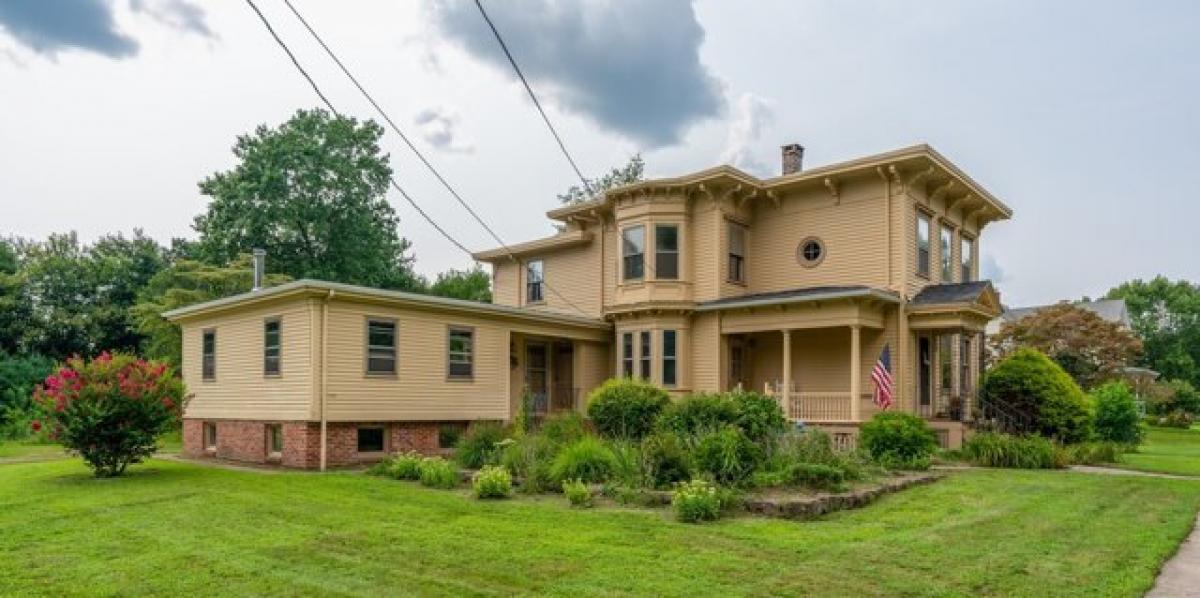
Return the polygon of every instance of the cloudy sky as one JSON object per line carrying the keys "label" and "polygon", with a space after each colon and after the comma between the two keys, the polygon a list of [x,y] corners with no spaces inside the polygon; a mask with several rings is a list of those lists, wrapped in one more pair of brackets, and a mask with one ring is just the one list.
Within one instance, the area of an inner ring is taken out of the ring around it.
{"label": "cloudy sky", "polygon": [[[1008,304],[1026,304],[1101,293],[1122,280],[1159,274],[1200,281],[1200,54],[1200,4],[1188,1],[932,1],[916,4],[885,1],[606,1],[494,0],[486,3],[585,173],[596,175],[641,151],[651,176],[673,176],[727,161],[760,175],[776,174],[780,144],[801,142],[808,167],[927,141],[1016,209],[1015,218],[989,228],[981,246],[986,273],[998,281]],[[234,136],[319,103],[244,2],[236,0],[0,0],[0,235],[38,236],[74,229],[85,239],[139,227],[160,240],[192,235],[190,223],[206,204],[195,183],[215,171],[231,167]],[[386,108],[508,243],[552,232],[542,214],[575,179],[471,3],[446,0],[432,3],[292,0]],[[390,133],[384,140],[400,180],[429,212],[474,250],[490,241]],[[255,0],[339,108],[358,117],[373,115],[279,0]],[[398,198],[392,196],[423,273],[470,265],[468,259],[439,237]]]}

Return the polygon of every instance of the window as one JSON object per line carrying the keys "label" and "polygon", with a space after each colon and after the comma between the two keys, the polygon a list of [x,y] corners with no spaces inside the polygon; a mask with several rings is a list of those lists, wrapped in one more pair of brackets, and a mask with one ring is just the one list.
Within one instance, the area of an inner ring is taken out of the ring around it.
{"label": "window", "polygon": [[960,396],[970,396],[973,384],[970,367],[971,361],[971,342],[970,337],[966,335],[962,335],[960,349],[959,370]]}
{"label": "window", "polygon": [[211,422],[205,422],[203,425],[203,445],[206,450],[216,450],[217,446],[217,428],[215,423]]}
{"label": "window", "polygon": [[941,282],[946,283],[953,281],[953,263],[952,248],[953,232],[950,228],[943,226],[940,231],[940,245],[939,250]]}
{"label": "window", "polygon": [[948,334],[943,334],[938,337],[939,341],[938,352],[938,362],[940,382],[940,394],[944,396],[949,395],[953,389],[953,363],[954,337]]}
{"label": "window", "polygon": [[969,282],[973,280],[974,255],[973,254],[974,244],[973,240],[963,235],[960,246],[961,282]]}
{"label": "window", "polygon": [[656,252],[655,259],[655,278],[662,280],[674,280],[679,278],[679,231],[677,225],[655,225],[655,232]]}
{"label": "window", "polygon": [[216,335],[215,330],[205,330],[202,336],[202,379],[207,381],[210,380],[215,380],[215,351]]}
{"label": "window", "polygon": [[470,379],[473,375],[473,330],[468,328],[450,328],[448,335],[448,362],[447,371],[450,378]]}
{"label": "window", "polygon": [[930,233],[931,233],[929,216],[923,213],[918,213],[917,220],[917,273],[927,278],[930,276]]}
{"label": "window", "polygon": [[823,244],[820,239],[814,237],[810,237],[802,240],[797,249],[797,259],[802,266],[809,267],[814,267],[821,263],[825,255],[825,250]]}
{"label": "window", "polygon": [[677,349],[676,345],[677,333],[675,330],[662,330],[662,384],[665,386],[672,386],[676,384],[677,376]]}
{"label": "window", "polygon": [[367,320],[367,345],[366,374],[384,375],[396,373],[396,322],[388,320]]}
{"label": "window", "polygon": [[369,453],[382,452],[385,450],[384,443],[384,427],[361,427],[357,429],[357,451],[360,453]]}
{"label": "window", "polygon": [[729,367],[730,385],[737,387],[741,385],[743,381],[744,361],[744,348],[740,341],[730,345],[729,352]]}
{"label": "window", "polygon": [[267,449],[268,455],[277,457],[281,455],[283,448],[283,436],[282,425],[278,424],[272,424],[267,426]]}
{"label": "window", "polygon": [[623,276],[623,280],[639,280],[644,278],[645,227],[641,226],[636,226],[623,229],[622,236]]}
{"label": "window", "polygon": [[642,331],[640,334],[640,377],[645,380],[649,380],[651,377],[652,353],[651,346],[651,331]]}
{"label": "window", "polygon": [[526,298],[528,303],[536,303],[544,301],[544,286],[543,263],[541,260],[529,261],[526,266],[526,281],[527,293]]}
{"label": "window", "polygon": [[626,378],[632,378],[634,371],[633,342],[633,333],[627,332],[622,335],[622,375]]}
{"label": "window", "polygon": [[730,222],[728,228],[728,279],[730,282],[741,283],[745,283],[745,227],[736,223]]}
{"label": "window", "polygon": [[264,324],[264,375],[280,375],[281,371],[281,323],[279,318],[267,320]]}

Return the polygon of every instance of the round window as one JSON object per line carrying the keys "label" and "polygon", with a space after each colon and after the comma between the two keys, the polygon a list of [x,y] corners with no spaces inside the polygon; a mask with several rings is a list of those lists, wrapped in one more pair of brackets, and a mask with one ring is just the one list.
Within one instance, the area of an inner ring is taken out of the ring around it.
{"label": "round window", "polygon": [[825,255],[825,247],[820,239],[814,237],[810,237],[803,240],[799,245],[797,249],[797,259],[802,266],[809,267],[813,267],[821,263]]}

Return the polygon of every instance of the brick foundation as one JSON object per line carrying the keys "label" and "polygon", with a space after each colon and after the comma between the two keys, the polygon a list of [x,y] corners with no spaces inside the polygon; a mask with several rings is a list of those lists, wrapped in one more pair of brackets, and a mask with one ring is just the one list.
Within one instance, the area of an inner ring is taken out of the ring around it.
{"label": "brick foundation", "polygon": [[[315,469],[320,465],[320,422],[288,422],[253,420],[208,420],[188,417],[183,423],[183,455],[194,458],[214,458],[253,463],[278,464],[285,467]],[[385,454],[410,451],[433,455],[443,453],[439,445],[439,432],[442,422],[328,422],[327,427],[327,447],[326,462],[329,467],[348,466],[377,460]],[[380,453],[359,453],[357,449],[357,431],[359,426],[378,426],[384,428],[384,451]],[[270,458],[267,451],[268,425],[281,424],[283,433],[283,451],[277,458]],[[214,423],[217,429],[217,441],[215,451],[203,447],[205,423]],[[446,422],[450,425],[464,426],[464,422]]]}

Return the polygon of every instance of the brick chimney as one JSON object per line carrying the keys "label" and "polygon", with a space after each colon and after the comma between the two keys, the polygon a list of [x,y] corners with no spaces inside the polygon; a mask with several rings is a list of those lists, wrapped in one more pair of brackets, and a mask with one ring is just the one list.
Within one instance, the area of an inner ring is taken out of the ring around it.
{"label": "brick chimney", "polygon": [[781,152],[782,160],[782,175],[788,175],[802,171],[802,163],[804,147],[799,144],[794,143],[782,146]]}

